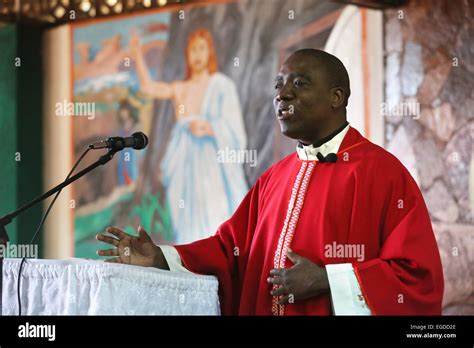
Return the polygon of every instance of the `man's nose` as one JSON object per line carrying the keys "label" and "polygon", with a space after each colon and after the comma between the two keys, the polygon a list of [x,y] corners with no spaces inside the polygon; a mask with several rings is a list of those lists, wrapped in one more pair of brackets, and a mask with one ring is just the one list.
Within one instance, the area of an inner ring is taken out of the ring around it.
{"label": "man's nose", "polygon": [[294,96],[293,91],[292,93],[291,87],[287,84],[285,84],[277,93],[276,97],[277,101],[280,101],[285,100],[283,101],[291,100]]}

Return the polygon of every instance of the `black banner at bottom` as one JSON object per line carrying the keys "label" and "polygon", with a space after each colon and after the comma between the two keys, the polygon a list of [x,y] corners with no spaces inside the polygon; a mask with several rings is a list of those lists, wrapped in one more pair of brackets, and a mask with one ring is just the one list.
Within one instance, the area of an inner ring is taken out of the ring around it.
{"label": "black banner at bottom", "polygon": [[10,345],[47,344],[129,344],[136,345],[153,343],[162,344],[227,344],[231,343],[288,344],[292,345],[305,343],[316,344],[360,344],[430,345],[442,345],[474,347],[474,321],[472,316],[455,316],[433,317],[422,316],[410,317],[242,317],[211,317],[191,316],[187,317],[171,316],[31,316],[12,317],[0,317],[0,344],[2,348]]}

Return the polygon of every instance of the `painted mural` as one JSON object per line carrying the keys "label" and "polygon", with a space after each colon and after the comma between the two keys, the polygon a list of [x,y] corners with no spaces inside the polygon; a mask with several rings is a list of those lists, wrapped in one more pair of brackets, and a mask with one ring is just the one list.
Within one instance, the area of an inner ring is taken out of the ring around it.
{"label": "painted mural", "polygon": [[[127,150],[116,154],[114,160],[74,184],[74,208],[75,254],[81,257],[93,257],[98,246],[94,239],[95,234],[113,225],[133,234],[141,224],[158,244],[186,243],[212,235],[221,223],[228,219],[255,180],[270,164],[290,151],[293,145],[278,134],[272,109],[273,81],[282,57],[291,48],[314,47],[321,48],[326,41],[333,23],[318,27],[314,24],[339,10],[341,6],[334,4],[315,4],[311,1],[295,1],[300,4],[295,7],[282,0],[280,7],[270,6],[270,1],[248,2],[246,7],[232,1],[222,4],[212,3],[174,9],[170,11],[76,25],[72,31],[73,68],[72,73],[74,102],[92,103],[94,112],[86,117],[75,117],[73,124],[73,150],[76,159],[90,143],[112,136],[127,136],[140,130],[149,136],[149,146],[142,151]],[[102,153],[95,152],[87,157],[90,164]],[[290,18],[295,9],[300,17],[296,20]]]}

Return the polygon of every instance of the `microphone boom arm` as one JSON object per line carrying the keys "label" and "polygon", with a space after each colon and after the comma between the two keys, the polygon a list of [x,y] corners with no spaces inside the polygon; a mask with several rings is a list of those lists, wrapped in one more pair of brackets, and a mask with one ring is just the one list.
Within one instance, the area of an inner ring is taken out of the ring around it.
{"label": "microphone boom arm", "polygon": [[[5,231],[5,226],[9,224],[12,220],[14,218],[30,208],[54,194],[86,174],[93,170],[97,167],[105,164],[110,161],[113,157],[115,153],[119,151],[118,149],[110,149],[107,153],[102,156],[95,162],[55,187],[39,196],[27,203],[22,206],[13,212],[6,215],[0,218],[0,244],[8,241],[8,237]],[[6,240],[2,239],[6,238]]]}

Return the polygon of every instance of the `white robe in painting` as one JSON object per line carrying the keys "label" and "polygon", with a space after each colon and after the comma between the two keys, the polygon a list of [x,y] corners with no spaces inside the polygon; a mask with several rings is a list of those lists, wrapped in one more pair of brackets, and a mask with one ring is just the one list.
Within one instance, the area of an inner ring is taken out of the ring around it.
{"label": "white robe in painting", "polygon": [[[239,100],[235,85],[231,79],[220,73],[214,73],[210,79],[202,104],[200,114],[186,117],[177,122],[172,132],[170,141],[161,165],[162,176],[170,209],[175,237],[175,243],[183,244],[208,237],[214,234],[219,226],[230,217],[248,190],[242,163],[218,163],[218,151],[246,149],[246,137]],[[189,127],[189,122],[196,119],[205,120],[212,126],[214,136],[197,137],[192,134]]]}

